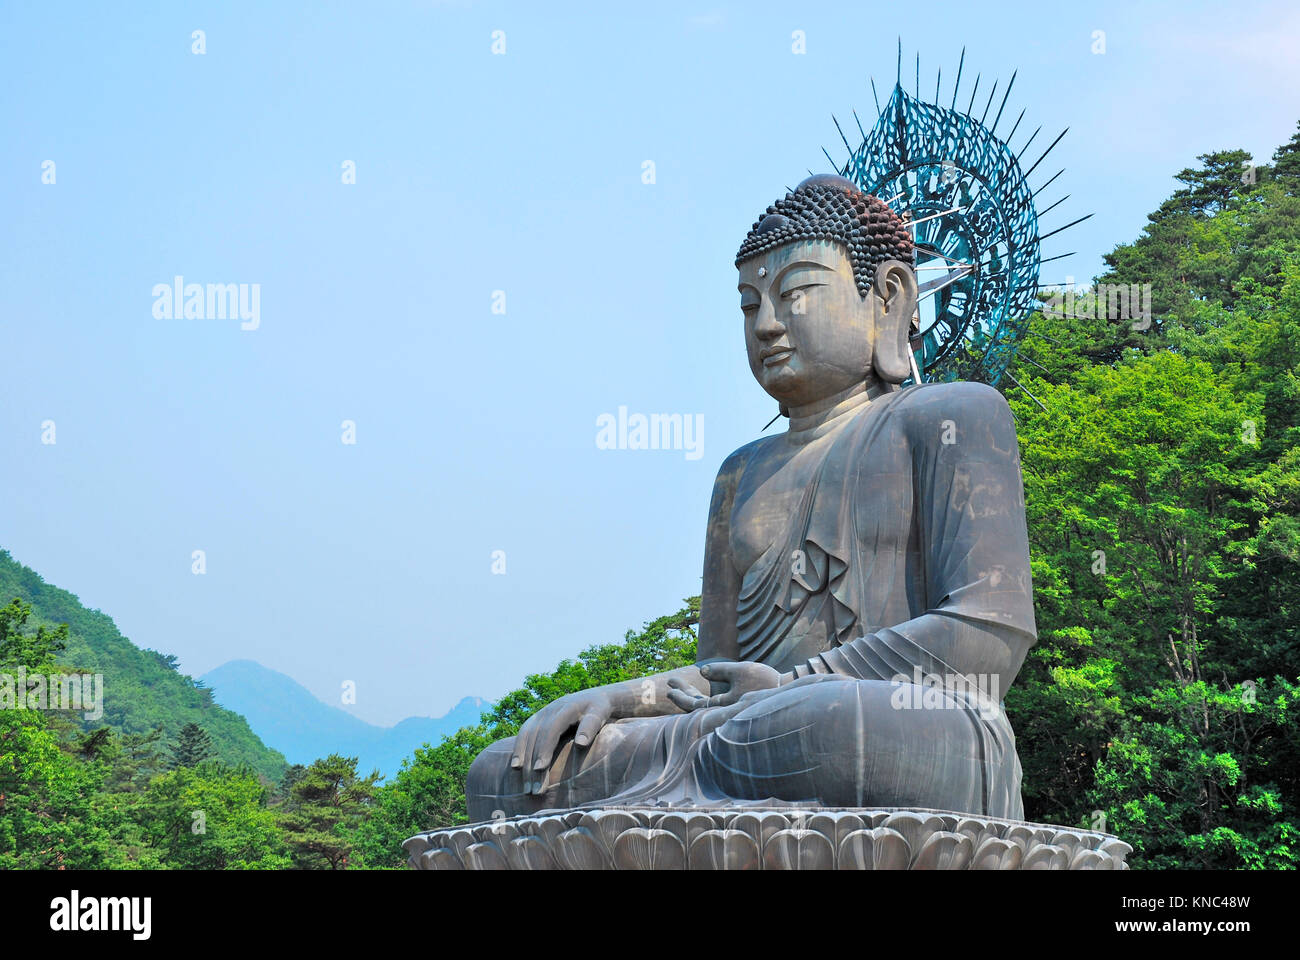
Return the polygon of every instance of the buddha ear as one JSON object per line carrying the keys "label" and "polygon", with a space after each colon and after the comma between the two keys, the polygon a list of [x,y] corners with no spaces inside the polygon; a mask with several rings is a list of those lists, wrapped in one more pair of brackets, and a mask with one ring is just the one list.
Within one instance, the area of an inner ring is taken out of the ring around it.
{"label": "buddha ear", "polygon": [[875,341],[873,345],[873,365],[878,376],[885,381],[898,385],[911,374],[911,365],[909,341],[911,322],[917,306],[918,286],[915,272],[909,265],[897,260],[888,260],[879,264],[875,270],[871,294],[877,298],[875,324]]}

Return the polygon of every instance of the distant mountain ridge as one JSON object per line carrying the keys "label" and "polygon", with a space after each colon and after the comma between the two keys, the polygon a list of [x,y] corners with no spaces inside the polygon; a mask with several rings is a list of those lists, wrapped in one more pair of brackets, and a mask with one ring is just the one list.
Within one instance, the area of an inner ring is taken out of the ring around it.
{"label": "distant mountain ridge", "polygon": [[244,716],[261,739],[283,753],[290,763],[308,764],[332,753],[358,757],[358,772],[367,773],[376,769],[390,778],[398,771],[402,760],[426,743],[436,744],[445,736],[462,727],[478,725],[481,713],[492,705],[478,697],[465,697],[443,717],[408,717],[392,727],[381,727],[366,722],[340,708],[323,702],[293,678],[249,659],[231,661],[203,675],[199,680],[211,690],[217,703]]}
{"label": "distant mountain ridge", "polygon": [[15,560],[6,550],[0,550],[0,606],[18,598],[33,607],[28,626],[69,624],[69,642],[57,660],[68,671],[103,674],[103,716],[97,721],[82,721],[82,726],[88,730],[106,726],[125,733],[142,734],[161,727],[164,735],[163,754],[187,722],[197,723],[211,737],[216,758],[231,764],[247,763],[271,782],[280,782],[287,765],[283,756],[260,741],[243,717],[214,703],[210,692],[176,668],[176,657],[138,647],[120,633],[110,616],[83,606],[76,595],[45,582],[39,574]]}

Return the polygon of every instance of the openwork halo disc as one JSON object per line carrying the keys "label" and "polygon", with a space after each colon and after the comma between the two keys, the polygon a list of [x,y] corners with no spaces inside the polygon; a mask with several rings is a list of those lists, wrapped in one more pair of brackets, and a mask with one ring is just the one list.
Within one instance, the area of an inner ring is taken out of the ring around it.
{"label": "openwork halo disc", "polygon": [[1004,373],[1038,304],[1041,239],[1033,190],[1026,179],[1064,134],[1058,137],[1026,172],[1018,161],[1037,136],[1037,129],[1016,152],[1009,146],[1020,125],[1019,117],[1004,141],[995,136],[1015,76],[1004,91],[991,124],[985,126],[998,88],[996,83],[976,119],[979,78],[964,111],[955,103],[962,78],[960,68],[949,107],[938,105],[938,80],[934,104],[908,94],[897,82],[875,125],[855,150],[845,139],[850,156],[837,172],[888,203],[914,225],[917,270],[922,300],[912,345],[924,380],[977,380],[995,385]]}

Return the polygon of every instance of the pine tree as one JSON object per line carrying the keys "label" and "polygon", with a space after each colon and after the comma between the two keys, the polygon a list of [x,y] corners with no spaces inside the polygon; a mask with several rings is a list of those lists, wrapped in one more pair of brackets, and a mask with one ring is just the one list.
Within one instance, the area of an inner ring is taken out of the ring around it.
{"label": "pine tree", "polygon": [[212,756],[214,751],[212,742],[208,734],[197,723],[190,722],[185,724],[172,748],[173,768],[192,767]]}
{"label": "pine tree", "polygon": [[1272,170],[1272,177],[1281,183],[1289,194],[1294,195],[1300,194],[1300,122],[1298,122],[1296,132],[1287,143],[1278,147],[1272,157],[1274,164]]}
{"label": "pine tree", "polygon": [[370,811],[380,774],[376,771],[363,778],[356,773],[357,758],[333,754],[311,764],[292,785],[281,822],[295,865],[305,869],[347,869],[354,844],[352,835]]}
{"label": "pine tree", "polygon": [[1155,212],[1147,218],[1154,223],[1181,214],[1199,217],[1210,216],[1228,207],[1235,197],[1253,190],[1259,179],[1258,174],[1251,178],[1250,155],[1246,150],[1236,149],[1201,154],[1197,158],[1203,165],[1199,168],[1187,168],[1175,175],[1175,179],[1186,185],[1177,191]]}

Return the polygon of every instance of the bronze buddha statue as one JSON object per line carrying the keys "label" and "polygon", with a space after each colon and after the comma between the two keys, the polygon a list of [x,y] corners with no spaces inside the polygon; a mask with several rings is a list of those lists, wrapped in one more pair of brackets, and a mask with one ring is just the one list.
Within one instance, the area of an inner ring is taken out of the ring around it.
{"label": "bronze buddha statue", "polygon": [[1017,439],[1009,407],[995,388],[971,382],[901,385],[913,372],[908,340],[918,295],[910,229],[886,204],[837,176],[807,179],[755,223],[736,257],[747,354],[754,377],[790,418],[785,433],[760,438],[727,456],[715,482],[707,525],[697,664],[687,668],[567,695],[539,710],[514,737],[492,744],[473,763],[466,788],[471,821],[562,808],[670,803],[782,802],[821,806],[929,808],[1016,819],[1022,816],[1020,763],[1000,695],[1014,679],[1036,635]]}

